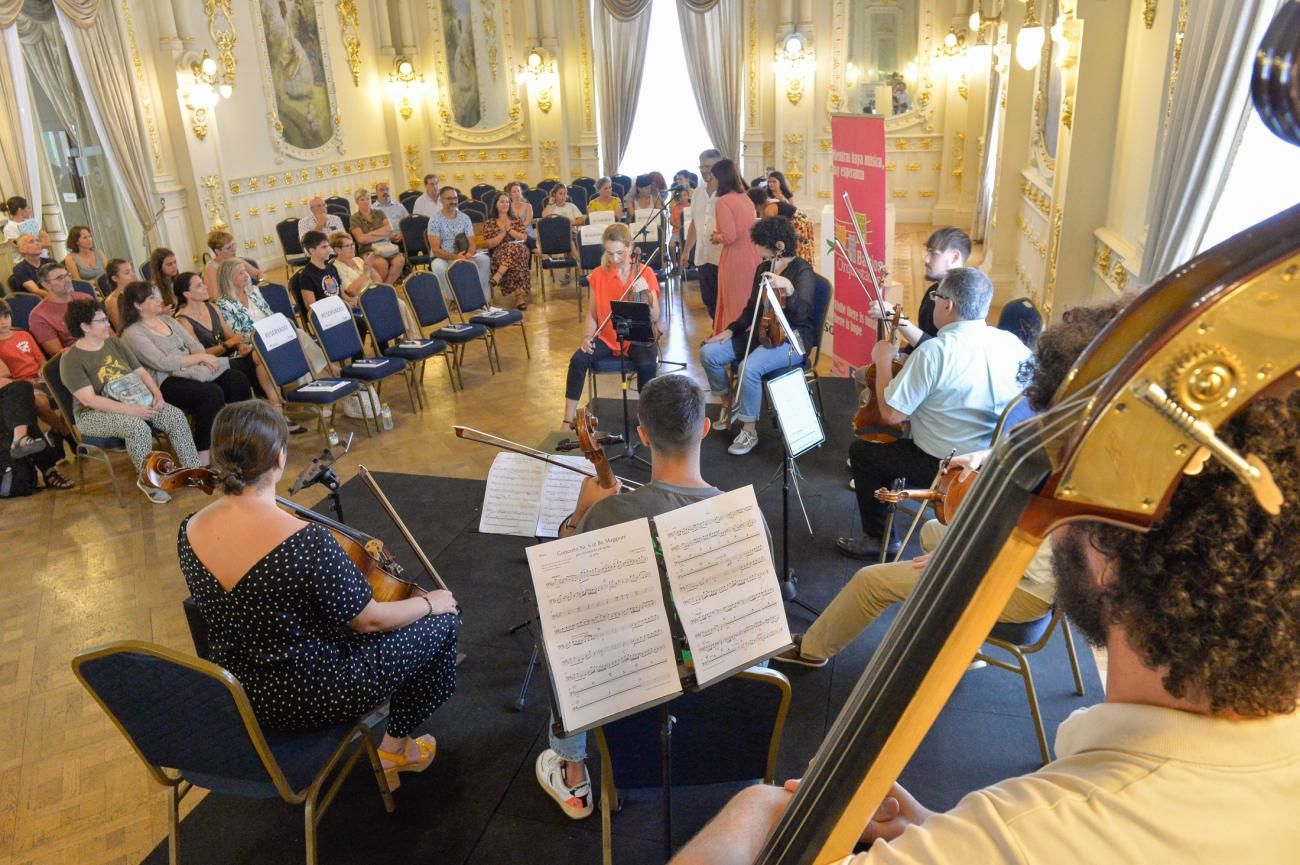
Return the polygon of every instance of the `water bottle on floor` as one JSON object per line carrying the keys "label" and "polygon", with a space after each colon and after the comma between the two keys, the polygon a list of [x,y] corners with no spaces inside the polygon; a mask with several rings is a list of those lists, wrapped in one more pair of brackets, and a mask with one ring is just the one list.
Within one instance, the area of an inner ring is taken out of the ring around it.
{"label": "water bottle on floor", "polygon": [[393,422],[391,409],[389,405],[385,403],[381,405],[380,416],[380,426],[383,431],[392,431],[394,426]]}

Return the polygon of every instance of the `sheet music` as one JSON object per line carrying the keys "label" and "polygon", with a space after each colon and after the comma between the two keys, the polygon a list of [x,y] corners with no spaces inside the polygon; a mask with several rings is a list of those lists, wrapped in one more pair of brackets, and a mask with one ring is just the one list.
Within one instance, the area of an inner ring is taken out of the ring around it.
{"label": "sheet music", "polygon": [[[532,537],[557,537],[559,524],[575,509],[583,477],[575,472],[516,453],[502,452],[495,457],[488,476],[479,528],[479,532]],[[584,457],[554,455],[553,460],[581,467],[588,465]]]}
{"label": "sheet music", "polygon": [[782,596],[767,541],[767,532],[751,485],[677,509],[654,518],[676,609],[691,648],[697,682],[702,687],[734,670],[791,645]]}
{"label": "sheet music", "polygon": [[539,610],[546,653],[563,728],[571,733],[589,727],[605,719],[681,693],[671,633],[664,604],[648,522],[645,518],[531,547],[526,551]]}
{"label": "sheet music", "polygon": [[802,369],[796,368],[766,381],[770,401],[776,411],[781,431],[791,456],[797,457],[825,441],[825,434],[809,393]]}

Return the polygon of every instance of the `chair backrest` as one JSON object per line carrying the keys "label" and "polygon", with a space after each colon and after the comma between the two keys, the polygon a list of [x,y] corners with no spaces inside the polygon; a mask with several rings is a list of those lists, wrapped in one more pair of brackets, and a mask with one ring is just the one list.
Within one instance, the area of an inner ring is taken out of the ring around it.
{"label": "chair backrest", "polygon": [[411,275],[403,284],[417,321],[423,327],[429,327],[449,319],[449,314],[444,297],[435,276],[429,272],[419,272]]}
{"label": "chair backrest", "polygon": [[566,255],[570,252],[572,243],[571,236],[571,221],[566,217],[557,215],[541,218],[537,225],[538,247],[540,253],[544,255]]}
{"label": "chair backrest", "polygon": [[325,199],[325,203],[327,208],[327,212],[334,212],[329,208],[337,208],[341,210],[343,215],[350,216],[351,212],[352,203],[347,197],[339,196],[332,196]]}
{"label": "chair backrest", "polygon": [[632,191],[633,187],[633,182],[631,176],[620,174],[610,176],[612,183],[622,187],[618,197],[624,197]]}
{"label": "chair backrest", "polygon": [[815,274],[815,283],[813,309],[816,326],[815,344],[810,347],[806,347],[808,360],[815,364],[820,358],[820,347],[825,331],[825,322],[829,311],[832,294],[832,286],[829,280],[820,274]]}
{"label": "chair backrest", "polygon": [[[7,298],[12,314],[12,326],[16,329],[27,330],[31,312],[41,300],[39,296],[25,291],[16,293]],[[92,289],[91,294],[96,294]]]}
{"label": "chair backrest", "polygon": [[113,290],[113,288],[109,278],[109,274],[106,272],[96,278],[95,284],[98,289],[99,297],[106,300]]}
{"label": "chair backrest", "polygon": [[582,187],[586,190],[588,199],[592,198],[596,196],[596,180],[587,176],[583,176],[572,179],[571,186],[578,186]]}
{"label": "chair backrest", "polygon": [[477,268],[473,263],[462,260],[449,265],[445,275],[452,288],[458,307],[465,313],[483,308],[488,305],[480,280]]}
{"label": "chair backrest", "polygon": [[482,210],[477,208],[463,208],[463,210],[469,217],[472,225],[483,225],[486,221],[486,216]]}
{"label": "chair backrest", "polygon": [[536,186],[537,189],[542,190],[548,198],[551,191],[555,186],[562,185],[560,180],[549,178],[539,182]]}
{"label": "chair backrest", "polygon": [[1009,402],[1004,408],[995,427],[991,440],[997,442],[1006,430],[1034,417],[1036,413],[1029,405],[1023,392]]}
{"label": "chair backrest", "polygon": [[152,281],[152,264],[148,261],[144,261],[140,267],[140,275],[144,281]]}
{"label": "chair backrest", "polygon": [[137,641],[122,641],[79,653],[72,660],[73,672],[117,726],[160,783],[176,783],[161,771],[163,766],[180,772],[185,778],[209,789],[241,795],[280,795],[287,799],[294,794],[267,744],[244,689],[229,672],[215,664],[153,644]]}
{"label": "chair backrest", "polygon": [[616,177],[611,177],[611,182],[612,196],[620,200],[625,199],[630,189],[621,181]]}
{"label": "chair backrest", "polygon": [[334,296],[315,301],[307,311],[311,328],[329,361],[338,362],[361,356],[364,352],[364,346],[350,309],[340,297]]}
{"label": "chair backrest", "polygon": [[422,254],[429,254],[429,248],[427,237],[428,217],[421,215],[412,215],[402,219],[399,226],[408,256]]}
{"label": "chair backrest", "polygon": [[603,254],[603,246],[601,239],[604,230],[602,226],[596,225],[588,225],[579,227],[579,265],[585,270],[593,270],[601,265],[601,261]]}
{"label": "chair backrest", "polygon": [[297,318],[295,304],[289,291],[285,286],[277,283],[264,283],[258,287],[269,307],[275,312],[282,314],[292,322]]}
{"label": "chair backrest", "polygon": [[1038,337],[1044,326],[1042,315],[1032,300],[1026,296],[1010,300],[1003,308],[996,326],[1015,335],[1030,349],[1034,349]]}
{"label": "chair backrest", "polygon": [[496,187],[490,184],[476,184],[471,188],[470,193],[471,198],[480,201],[486,201],[487,194],[498,191]]}
{"label": "chair backrest", "polygon": [[62,379],[60,365],[61,355],[47,360],[41,367],[41,377],[48,387],[60,413],[71,430],[76,441],[81,443],[81,435],[75,423],[74,404],[76,400]]}
{"label": "chair backrest", "polygon": [[[676,720],[672,733],[672,786],[689,786],[772,778],[791,694],[789,682],[779,671],[756,666],[700,691],[686,693],[670,702],[670,712]],[[623,788],[656,787],[661,783],[660,752],[660,713],[657,708],[643,711],[601,727],[599,733],[611,758],[614,782]]]}
{"label": "chair backrest", "polygon": [[100,293],[98,286],[94,283],[88,281],[75,279],[72,281],[73,291],[85,293],[97,298],[102,301],[105,298]]}
{"label": "chair backrest", "polygon": [[532,208],[533,219],[540,219],[548,199],[548,195],[544,190],[538,189],[532,189],[524,193],[524,198],[531,204]]}
{"label": "chair backrest", "polygon": [[360,303],[366,322],[377,345],[383,347],[395,340],[403,338],[405,334],[405,326],[402,319],[395,289],[390,285],[376,284],[363,291],[360,297]]}
{"label": "chair backrest", "polygon": [[468,201],[458,205],[460,210],[470,216],[472,220],[476,214],[482,219],[486,219],[488,211],[485,205],[480,201]]}
{"label": "chair backrest", "polygon": [[349,223],[351,214],[349,209],[337,204],[327,204],[326,209],[328,215],[334,215],[340,218],[346,228]]}
{"label": "chair backrest", "polygon": [[284,256],[300,256],[305,254],[298,233],[298,226],[299,220],[288,216],[275,224],[276,231]]}
{"label": "chair backrest", "polygon": [[275,384],[282,388],[310,374],[310,368],[303,350],[297,339],[297,331],[292,319],[279,312],[254,323],[254,345]]}
{"label": "chair backrest", "polygon": [[587,190],[583,186],[572,185],[567,188],[568,197],[578,208],[583,214],[587,213],[589,197]]}
{"label": "chair backrest", "polygon": [[413,212],[413,208],[414,204],[422,193],[418,190],[405,190],[399,194],[399,201],[407,210],[408,214]]}

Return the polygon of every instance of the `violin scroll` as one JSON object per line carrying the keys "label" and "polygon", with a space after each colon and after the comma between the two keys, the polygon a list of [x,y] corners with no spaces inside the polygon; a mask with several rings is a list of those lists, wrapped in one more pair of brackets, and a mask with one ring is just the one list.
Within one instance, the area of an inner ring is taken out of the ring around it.
{"label": "violin scroll", "polygon": [[574,420],[574,428],[585,457],[591,462],[595,470],[598,483],[605,489],[613,489],[618,483],[602,447],[597,438],[596,431],[599,419],[589,413],[586,406],[578,408]]}
{"label": "violin scroll", "polygon": [[215,492],[220,484],[220,480],[216,471],[210,467],[178,468],[170,454],[159,451],[153,451],[146,455],[139,472],[139,478],[148,487],[155,490],[170,491],[186,488],[197,488],[210,495]]}

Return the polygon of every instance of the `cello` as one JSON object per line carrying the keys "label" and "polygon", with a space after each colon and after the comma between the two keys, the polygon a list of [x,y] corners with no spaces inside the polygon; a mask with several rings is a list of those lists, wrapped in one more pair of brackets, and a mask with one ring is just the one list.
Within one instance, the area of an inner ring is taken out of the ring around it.
{"label": "cello", "polygon": [[[902,435],[902,426],[884,422],[880,401],[884,396],[877,393],[876,380],[877,368],[874,362],[865,367],[865,386],[858,409],[852,423],[854,434],[859,440],[878,443],[893,443]],[[877,320],[877,341],[889,340],[894,345],[902,313],[902,306],[896,304],[888,322],[883,318]],[[891,364],[891,380],[899,374],[904,363],[896,351]]]}
{"label": "cello", "polygon": [[[1300,269],[1300,206],[1293,207],[1209,250],[1158,281],[1105,328],[1073,366],[1045,413],[1010,430],[996,448],[826,737],[798,791],[766,841],[754,865],[824,865],[850,856],[865,826],[933,722],[1000,613],[1037,547],[1055,527],[1076,520],[1103,520],[1143,531],[1160,519],[1186,470],[1199,468],[1202,447],[1252,490],[1259,507],[1275,515],[1284,503],[1266,465],[1252,454],[1240,454],[1214,432],[1246,404],[1293,386],[1300,363],[1300,342],[1293,338],[1300,321],[1293,282]],[[1141,442],[1140,446],[1117,447],[1116,442]]]}

